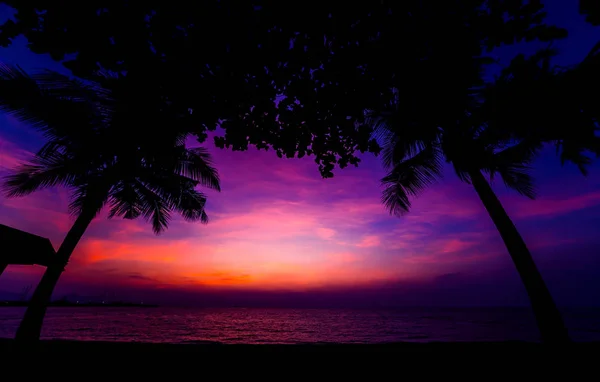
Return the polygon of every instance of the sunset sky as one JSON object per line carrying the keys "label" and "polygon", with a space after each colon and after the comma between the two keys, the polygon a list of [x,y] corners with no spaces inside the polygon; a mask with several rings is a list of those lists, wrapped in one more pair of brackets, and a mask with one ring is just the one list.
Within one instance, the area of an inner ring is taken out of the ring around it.
{"label": "sunset sky", "polygon": [[[109,297],[114,299],[155,301],[164,304],[238,304],[334,305],[343,303],[501,305],[526,304],[526,295],[501,239],[471,186],[459,182],[450,169],[444,179],[415,201],[413,211],[401,219],[389,216],[380,203],[379,179],[384,175],[376,157],[365,156],[359,168],[338,169],[334,178],[322,180],[312,159],[278,159],[273,152],[234,152],[216,149],[208,142],[222,180],[222,193],[209,192],[208,212],[211,222],[207,225],[188,223],[176,218],[164,234],[154,237],[150,225],[141,220],[107,220],[105,212],[93,222],[73,256],[53,296]],[[506,190],[500,181],[493,185],[528,244],[555,297],[560,305],[595,305],[600,299],[600,164],[595,163],[586,179],[572,166],[561,167],[551,148],[538,160],[536,173],[540,197],[534,202]],[[50,238],[56,249],[74,220],[67,215],[68,191],[53,189],[17,199],[0,198],[0,223]],[[562,53],[557,62],[570,65],[582,59],[595,43],[600,41],[600,29],[586,25],[577,12],[576,2],[554,0],[548,3],[549,22],[569,29],[569,38],[556,44]],[[34,131],[5,115],[0,115],[0,175],[31,154],[42,142]],[[63,67],[46,56],[30,53],[21,38],[10,48],[0,49],[0,61],[21,65],[26,70],[48,68],[66,72]],[[15,298],[27,284],[36,285],[44,268],[10,266],[0,279],[0,299]],[[503,62],[518,50],[512,47],[495,53]],[[518,48],[530,53],[532,45]]]}

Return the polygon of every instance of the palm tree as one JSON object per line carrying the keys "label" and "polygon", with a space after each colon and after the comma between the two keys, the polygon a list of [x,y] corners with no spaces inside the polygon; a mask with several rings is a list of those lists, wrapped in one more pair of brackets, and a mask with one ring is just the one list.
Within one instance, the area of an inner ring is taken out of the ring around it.
{"label": "palm tree", "polygon": [[[402,215],[410,209],[410,197],[416,196],[442,175],[442,161],[451,163],[459,179],[473,186],[498,230],[526,288],[543,341],[557,343],[570,341],[561,316],[539,272],[524,241],[496,196],[484,174],[491,180],[499,174],[506,186],[532,199],[535,195],[532,179],[529,174],[532,160],[541,148],[548,144],[555,144],[562,163],[571,162],[585,175],[592,160],[588,153],[594,153],[600,158],[600,109],[598,105],[600,98],[595,90],[600,84],[600,42],[590,52],[581,63],[570,67],[553,67],[551,60],[557,52],[550,48],[541,50],[528,58],[519,54],[490,84],[483,84],[481,73],[467,82],[465,97],[458,95],[435,107],[442,107],[439,113],[426,112],[432,106],[411,92],[404,90],[408,97],[400,102],[399,94],[393,102],[394,110],[390,113],[369,113],[367,120],[374,129],[376,138],[383,143],[383,163],[390,173],[382,179],[384,187],[382,200],[392,213]],[[413,107],[399,109],[403,102]],[[485,59],[480,61],[480,67],[486,63]]]}
{"label": "palm tree", "polygon": [[388,114],[372,114],[368,120],[373,127],[376,139],[381,143],[383,164],[389,172],[382,180],[383,190],[382,201],[392,214],[402,215],[409,211],[411,205],[410,198],[416,196],[442,176],[444,160],[451,164],[460,180],[472,185],[499,232],[526,288],[543,341],[549,343],[564,343],[570,340],[560,313],[524,241],[494,192],[484,174],[491,179],[499,174],[506,186],[530,198],[536,197],[533,182],[529,172],[532,160],[542,145],[538,140],[516,140],[490,128],[484,123],[478,123],[473,113],[466,113],[464,119],[455,125],[444,128],[433,125],[412,125],[405,122],[405,116],[398,111]]}
{"label": "palm tree", "polygon": [[[24,163],[5,179],[3,187],[7,197],[20,197],[48,187],[63,186],[71,191],[70,212],[77,217],[57,253],[57,262],[48,267],[34,293],[16,336],[17,340],[27,341],[39,339],[46,309],[54,289],[75,248],[91,222],[106,205],[109,209],[109,218],[116,217],[131,219],[141,217],[150,222],[155,233],[159,234],[167,228],[173,211],[179,212],[186,221],[209,222],[205,210],[206,196],[195,189],[199,184],[215,190],[220,190],[218,174],[212,165],[208,152],[202,148],[189,149],[185,145],[186,131],[177,125],[177,119],[172,119],[172,129],[154,130],[154,123],[168,122],[160,110],[148,108],[144,120],[145,135],[136,136],[140,131],[135,124],[137,110],[130,99],[136,92],[112,92],[96,84],[79,82],[54,72],[45,72],[31,77],[19,68],[2,65],[0,69],[0,109],[43,132],[49,140],[28,162]],[[108,83],[121,86],[125,80],[106,77]]]}
{"label": "palm tree", "polygon": [[551,60],[557,52],[551,49],[545,49],[528,58],[520,55],[481,93],[484,100],[479,111],[485,116],[493,130],[503,131],[506,136],[533,141],[545,142],[555,145],[562,164],[569,162],[574,163],[583,175],[587,175],[587,166],[593,162],[590,153],[600,157],[600,139],[599,133],[600,110],[598,106],[600,98],[596,90],[600,84],[600,42],[590,52],[579,64],[568,67],[559,67],[551,65]]}

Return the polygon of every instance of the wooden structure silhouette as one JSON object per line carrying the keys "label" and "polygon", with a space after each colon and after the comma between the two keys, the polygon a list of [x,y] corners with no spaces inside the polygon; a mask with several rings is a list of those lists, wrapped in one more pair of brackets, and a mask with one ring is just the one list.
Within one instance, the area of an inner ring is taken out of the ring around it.
{"label": "wooden structure silhouette", "polygon": [[0,224],[0,276],[8,265],[38,265],[47,266],[54,260],[56,253],[49,239],[39,236],[4,225]]}

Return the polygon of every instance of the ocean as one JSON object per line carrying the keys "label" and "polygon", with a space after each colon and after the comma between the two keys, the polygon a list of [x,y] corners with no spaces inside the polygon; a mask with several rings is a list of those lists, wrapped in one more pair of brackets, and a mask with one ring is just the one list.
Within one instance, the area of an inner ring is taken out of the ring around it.
{"label": "ocean", "polygon": [[[376,310],[346,309],[267,309],[245,308],[209,309],[153,308],[64,308],[49,308],[42,335],[44,339],[177,343],[200,343],[207,342],[257,344],[342,343],[383,343],[405,341],[429,342],[434,341],[499,341],[512,340],[537,341],[539,336],[530,310],[526,308],[411,308]],[[565,310],[563,314],[572,338],[577,341],[600,341],[600,308]],[[12,339],[25,308],[5,308],[0,308],[0,337]]]}

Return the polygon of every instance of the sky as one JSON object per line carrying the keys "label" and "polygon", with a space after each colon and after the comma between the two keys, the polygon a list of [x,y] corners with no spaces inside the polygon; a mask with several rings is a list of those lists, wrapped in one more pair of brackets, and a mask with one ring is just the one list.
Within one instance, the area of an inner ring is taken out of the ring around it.
{"label": "sky", "polygon": [[[449,168],[442,180],[413,201],[413,210],[403,218],[391,217],[381,204],[379,180],[384,174],[377,158],[366,155],[358,168],[338,169],[333,179],[322,179],[312,159],[278,159],[273,151],[235,152],[217,149],[207,142],[222,180],[222,193],[207,191],[210,224],[187,223],[177,217],[166,232],[157,237],[144,220],[106,220],[106,211],[93,221],[74,254],[53,295],[78,299],[146,301],[165,305],[230,306],[301,306],[492,305],[527,305],[527,296],[501,239],[472,187],[457,180]],[[591,306],[600,303],[600,234],[600,163],[592,165],[589,177],[583,177],[574,166],[561,166],[551,149],[538,158],[535,174],[540,195],[534,202],[506,190],[500,181],[492,185],[527,243],[559,306]],[[0,223],[49,238],[57,249],[74,219],[67,214],[68,190],[58,188],[15,199],[0,198]],[[579,62],[600,38],[600,29],[587,25],[577,11],[576,1],[547,0],[548,22],[569,29],[569,39],[554,44],[561,52],[556,62],[563,65]],[[0,115],[0,177],[32,153],[43,143],[37,134],[8,115]],[[25,287],[36,285],[45,269],[35,266],[10,266],[0,278],[0,299],[17,298]],[[27,70],[46,68],[66,72],[60,63],[28,51],[22,37],[9,48],[0,49],[0,61],[20,65]],[[518,50],[530,52],[536,47],[530,43],[493,52],[503,64]],[[0,9],[6,18],[7,8]]]}

